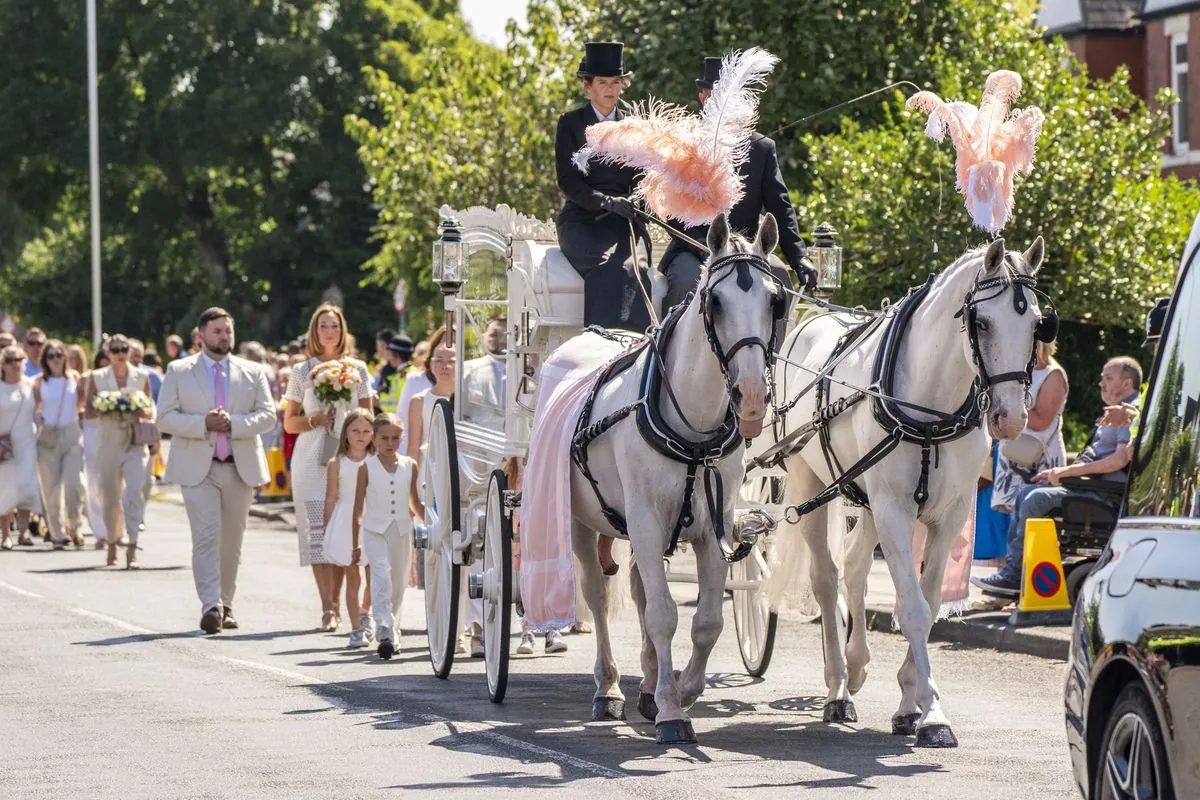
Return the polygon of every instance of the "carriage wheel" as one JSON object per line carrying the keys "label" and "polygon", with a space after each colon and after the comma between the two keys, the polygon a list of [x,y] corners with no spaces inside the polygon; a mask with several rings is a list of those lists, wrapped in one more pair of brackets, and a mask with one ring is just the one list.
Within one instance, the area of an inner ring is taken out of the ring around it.
{"label": "carriage wheel", "polygon": [[428,529],[428,542],[424,553],[426,622],[430,656],[433,669],[438,678],[446,679],[453,663],[457,632],[460,586],[460,567],[454,563],[453,535],[460,529],[460,503],[458,458],[451,407],[446,400],[438,400],[433,407],[427,436],[426,481],[423,501]]}
{"label": "carriage wheel", "polygon": [[747,557],[731,565],[731,580],[744,584],[755,584],[755,589],[733,589],[732,594],[733,616],[739,650],[744,665],[749,675],[759,677],[765,674],[772,656],[778,620],[777,614],[770,610],[767,598],[760,585],[768,575],[767,554],[761,542]]}
{"label": "carriage wheel", "polygon": [[482,581],[484,612],[483,630],[487,679],[490,699],[497,704],[503,701],[507,686],[509,665],[513,582],[512,549],[512,519],[505,514],[504,495],[507,488],[507,480],[503,471],[497,470],[492,473],[488,488],[486,507]]}

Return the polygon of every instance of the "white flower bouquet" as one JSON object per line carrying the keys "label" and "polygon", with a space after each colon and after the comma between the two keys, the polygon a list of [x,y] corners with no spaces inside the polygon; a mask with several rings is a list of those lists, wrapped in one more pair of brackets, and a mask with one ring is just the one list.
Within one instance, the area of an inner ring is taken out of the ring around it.
{"label": "white flower bouquet", "polygon": [[331,407],[339,401],[348,403],[353,400],[356,386],[362,382],[362,377],[358,367],[353,362],[346,360],[331,360],[318,365],[312,372],[312,381],[314,392],[318,400],[327,407]]}
{"label": "white flower bouquet", "polygon": [[99,391],[94,397],[92,403],[94,409],[104,415],[116,414],[123,417],[152,409],[153,405],[149,397],[141,390],[128,390],[112,391]]}

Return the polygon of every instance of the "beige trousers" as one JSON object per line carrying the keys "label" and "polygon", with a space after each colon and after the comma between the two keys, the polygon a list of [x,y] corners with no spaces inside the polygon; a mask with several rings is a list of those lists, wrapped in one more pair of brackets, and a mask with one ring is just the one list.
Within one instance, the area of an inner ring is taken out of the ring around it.
{"label": "beige trousers", "polygon": [[63,520],[63,504],[65,495],[67,528],[77,531],[81,522],[82,468],[83,452],[79,424],[74,424],[58,429],[56,445],[53,449],[38,445],[38,470],[43,492],[46,514],[52,537],[57,542],[64,539]]}
{"label": "beige trousers", "polygon": [[195,486],[181,488],[192,532],[192,567],[196,590],[204,611],[217,606],[231,607],[235,595],[244,533],[253,496],[253,488],[243,482],[234,464],[213,462],[205,479]]}
{"label": "beige trousers", "polygon": [[130,427],[115,421],[101,419],[96,453],[98,488],[109,543],[119,541],[123,527],[128,545],[137,544],[146,506],[143,490],[148,449],[144,446],[136,447],[130,445]]}

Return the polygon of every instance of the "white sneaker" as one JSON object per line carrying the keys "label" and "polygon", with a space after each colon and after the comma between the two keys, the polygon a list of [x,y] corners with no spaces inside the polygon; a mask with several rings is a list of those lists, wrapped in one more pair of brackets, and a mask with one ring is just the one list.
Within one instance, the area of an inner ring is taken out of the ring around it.
{"label": "white sneaker", "polygon": [[522,633],[520,642],[516,650],[516,653],[522,655],[532,655],[534,648],[534,637],[532,633],[528,632]]}
{"label": "white sneaker", "polygon": [[372,644],[375,640],[375,625],[373,617],[368,613],[360,614],[360,624],[359,628],[362,632],[367,645]]}
{"label": "white sneaker", "polygon": [[362,629],[357,629],[350,632],[348,647],[350,649],[356,649],[364,647],[368,644],[365,634]]}
{"label": "white sneaker", "polygon": [[549,631],[545,637],[545,653],[549,654],[556,653],[566,652],[568,648],[567,644],[558,631]]}

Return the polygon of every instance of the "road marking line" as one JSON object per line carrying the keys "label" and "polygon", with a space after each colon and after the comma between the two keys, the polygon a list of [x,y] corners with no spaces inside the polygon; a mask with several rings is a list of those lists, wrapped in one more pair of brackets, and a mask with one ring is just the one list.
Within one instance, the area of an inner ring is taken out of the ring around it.
{"label": "road marking line", "polygon": [[16,594],[33,599],[45,599],[43,596],[38,594],[4,582],[0,582],[0,586]]}
{"label": "road marking line", "polygon": [[[557,763],[567,765],[599,777],[612,778],[628,777],[625,773],[560,751],[538,745],[497,732],[492,725],[485,723],[459,722],[438,715],[419,713],[410,715],[400,712],[402,716],[411,716],[428,724],[442,724],[451,728],[450,733],[455,736],[477,735],[507,747],[532,753]],[[205,658],[232,666],[246,668],[311,685],[316,684],[344,696],[351,694],[351,690],[336,683],[313,676],[279,667],[188,647],[193,652]],[[91,618],[139,635],[162,635],[160,632],[132,624],[120,619],[86,609],[77,607],[70,609],[72,613]],[[350,701],[339,704],[357,710],[368,710]],[[0,583],[7,588],[16,589],[6,584]],[[39,596],[16,590],[34,597]]]}

